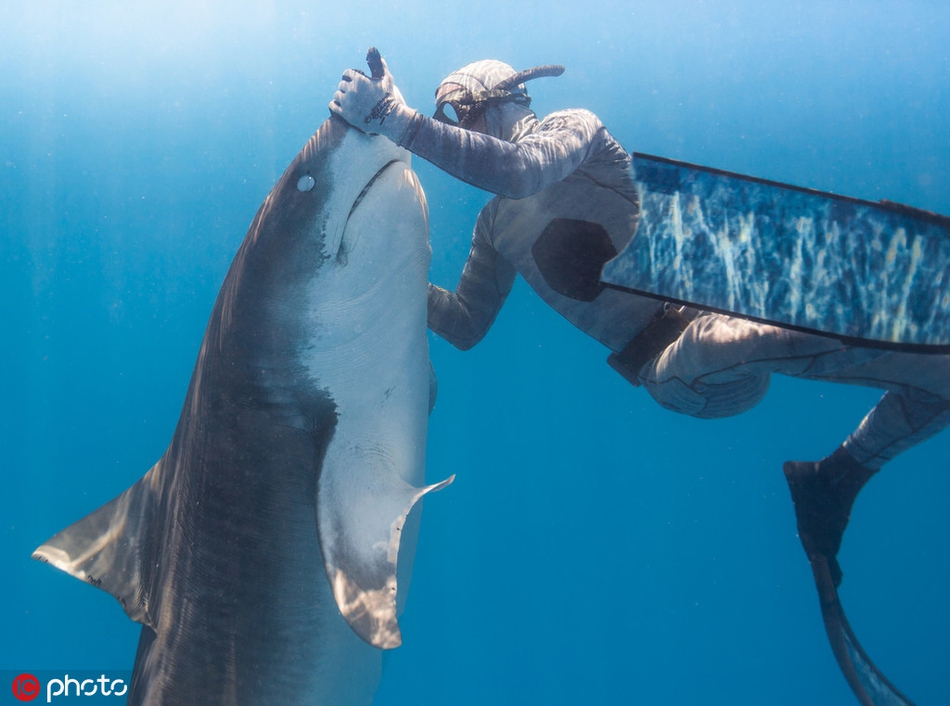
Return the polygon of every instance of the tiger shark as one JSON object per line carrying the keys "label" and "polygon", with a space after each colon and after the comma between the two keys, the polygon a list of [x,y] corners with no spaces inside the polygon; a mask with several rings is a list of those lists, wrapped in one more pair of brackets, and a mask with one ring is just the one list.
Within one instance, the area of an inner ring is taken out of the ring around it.
{"label": "tiger shark", "polygon": [[424,459],[431,384],[426,331],[426,288],[430,251],[425,197],[405,151],[383,138],[364,135],[332,115],[306,144],[262,204],[233,261],[213,308],[176,429],[163,457],[128,491],[46,541],[32,556],[116,596],[130,618],[142,624],[128,704],[370,704],[380,678],[382,652],[402,643],[397,618],[404,604],[416,542],[419,511],[409,513],[423,495],[453,481],[424,486]]}

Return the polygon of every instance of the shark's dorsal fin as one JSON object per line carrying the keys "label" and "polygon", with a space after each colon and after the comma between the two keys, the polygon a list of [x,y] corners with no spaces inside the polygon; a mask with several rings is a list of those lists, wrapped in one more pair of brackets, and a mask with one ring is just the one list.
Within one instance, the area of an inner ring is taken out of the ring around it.
{"label": "shark's dorsal fin", "polygon": [[[397,618],[397,562],[403,527],[412,508],[421,497],[432,491],[442,489],[454,480],[454,475],[440,483],[420,488],[414,487],[397,476],[391,477],[368,493],[354,493],[348,497],[347,488],[336,488],[333,492],[318,492],[317,505],[318,529],[325,568],[338,608],[353,630],[369,644],[381,649],[391,649],[399,646],[402,640]],[[369,503],[374,507],[354,512],[353,502],[361,505]]]}
{"label": "shark's dorsal fin", "polygon": [[55,567],[114,596],[131,619],[154,628],[150,621],[146,586],[143,578],[142,547],[144,529],[147,525],[152,496],[150,478],[154,469],[122,494],[85,517],[61,531],[35,550],[32,557]]}

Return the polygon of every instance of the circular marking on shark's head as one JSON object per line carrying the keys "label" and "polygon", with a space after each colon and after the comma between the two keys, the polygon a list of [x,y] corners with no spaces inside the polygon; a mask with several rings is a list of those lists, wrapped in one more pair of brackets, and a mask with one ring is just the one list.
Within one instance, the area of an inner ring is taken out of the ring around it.
{"label": "circular marking on shark's head", "polygon": [[297,189],[302,192],[307,192],[314,188],[315,182],[314,178],[309,174],[305,174],[300,177],[297,183]]}

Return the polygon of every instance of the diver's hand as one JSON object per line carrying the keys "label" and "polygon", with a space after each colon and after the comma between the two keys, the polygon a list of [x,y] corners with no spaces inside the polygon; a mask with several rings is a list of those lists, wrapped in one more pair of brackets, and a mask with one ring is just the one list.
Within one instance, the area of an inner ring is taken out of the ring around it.
{"label": "diver's hand", "polygon": [[400,108],[406,109],[405,104],[384,59],[375,48],[371,48],[367,55],[367,61],[372,73],[372,77],[367,77],[362,71],[351,69],[345,71],[333,99],[329,105],[330,111],[361,131],[372,134],[381,133],[391,137],[385,127],[388,118]]}

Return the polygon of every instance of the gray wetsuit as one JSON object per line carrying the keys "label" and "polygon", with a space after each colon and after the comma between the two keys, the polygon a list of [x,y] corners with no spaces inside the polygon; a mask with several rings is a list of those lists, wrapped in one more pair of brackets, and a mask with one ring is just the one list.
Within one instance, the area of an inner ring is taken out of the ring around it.
{"label": "gray wetsuit", "polygon": [[[529,110],[508,141],[445,125],[418,114],[398,139],[400,144],[458,178],[496,194],[477,218],[470,254],[455,292],[429,285],[429,327],[461,350],[474,346],[487,333],[512,286],[517,271],[552,308],[617,354],[622,351],[650,325],[662,305],[651,299],[608,289],[564,285],[564,275],[584,253],[562,247],[560,267],[539,254],[538,242],[547,238],[551,204],[583,212],[586,204],[603,197],[610,210],[619,214],[607,231],[610,243],[602,243],[607,250],[621,251],[635,232],[639,204],[629,155],[589,110],[557,111],[539,122]],[[688,326],[674,342],[649,354],[633,381],[642,384],[663,407],[704,419],[727,416],[751,409],[766,393],[771,373],[880,388],[887,392],[843,446],[862,465],[875,470],[902,451],[943,429],[950,421],[950,356],[901,353],[846,345],[837,340],[722,315],[687,310]],[[538,221],[537,228],[528,228],[524,213]]]}

